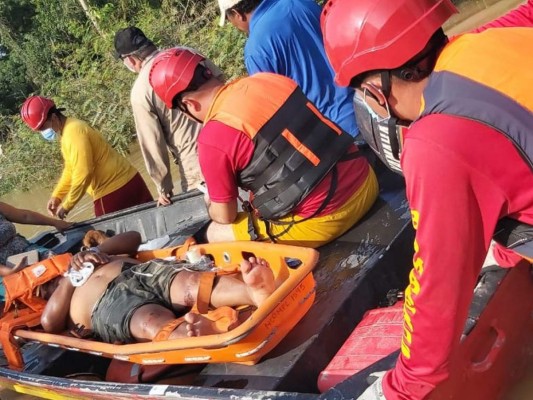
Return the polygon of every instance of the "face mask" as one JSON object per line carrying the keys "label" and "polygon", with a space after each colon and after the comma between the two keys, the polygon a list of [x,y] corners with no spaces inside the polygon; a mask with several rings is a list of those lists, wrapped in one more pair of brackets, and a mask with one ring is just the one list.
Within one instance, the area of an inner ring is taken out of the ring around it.
{"label": "face mask", "polygon": [[387,115],[383,117],[379,115],[367,104],[365,93],[360,91],[356,90],[354,97],[354,109],[359,129],[366,142],[378,156],[386,165],[389,169],[401,174],[400,158],[401,146],[406,129],[406,126],[400,125],[399,120],[391,115],[388,104],[386,102]]}
{"label": "face mask", "polygon": [[43,138],[48,141],[53,141],[55,140],[57,135],[55,131],[51,128],[48,128],[40,132]]}
{"label": "face mask", "polygon": [[137,72],[133,66],[131,64],[128,59],[125,58],[123,61],[125,66],[126,66],[128,70],[134,73],[138,73]]}

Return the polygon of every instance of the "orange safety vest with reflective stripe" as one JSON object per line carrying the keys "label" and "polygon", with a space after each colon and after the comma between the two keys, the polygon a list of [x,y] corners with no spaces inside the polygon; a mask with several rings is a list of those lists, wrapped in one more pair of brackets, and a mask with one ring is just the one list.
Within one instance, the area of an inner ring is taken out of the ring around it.
{"label": "orange safety vest with reflective stripe", "polygon": [[205,122],[216,120],[246,134],[254,142],[254,152],[251,160],[237,178],[240,186],[254,193],[252,204],[261,218],[269,220],[279,218],[291,212],[318,184],[344,155],[353,143],[353,138],[334,123],[322,115],[306,97],[294,81],[286,77],[270,73],[257,73],[252,76],[240,79],[224,86],[217,94],[208,112]]}
{"label": "orange safety vest with reflective stripe", "polygon": [[[429,114],[439,113],[459,116],[481,122],[500,132],[510,140],[533,170],[533,53],[522,50],[523,43],[533,43],[533,30],[526,28],[507,28],[505,29],[492,29],[476,34],[467,34],[456,37],[444,48],[438,59],[433,72],[424,91],[421,118]],[[504,219],[498,226],[496,240],[530,260],[533,259],[533,227]]]}

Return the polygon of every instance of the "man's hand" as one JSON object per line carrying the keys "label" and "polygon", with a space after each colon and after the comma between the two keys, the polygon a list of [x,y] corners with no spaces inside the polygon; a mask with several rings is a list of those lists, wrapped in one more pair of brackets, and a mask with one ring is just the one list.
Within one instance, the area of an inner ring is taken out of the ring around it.
{"label": "man's hand", "polygon": [[61,206],[60,206],[56,214],[59,219],[64,220],[66,217],[69,211],[65,209]]}
{"label": "man's hand", "polygon": [[91,262],[95,267],[110,262],[110,257],[105,253],[98,253],[91,251],[82,251],[73,256],[70,263],[70,267],[76,270],[79,270],[83,268],[83,262]]}
{"label": "man's hand", "polygon": [[23,256],[17,265],[11,268],[5,265],[1,264],[0,265],[0,276],[3,277],[20,271],[25,268],[28,264],[28,258],[27,256]]}
{"label": "man's hand", "polygon": [[51,197],[48,202],[47,204],[47,208],[48,212],[51,216],[56,216],[58,207],[60,205],[61,201],[62,200],[56,197]]}
{"label": "man's hand", "polygon": [[170,205],[172,202],[170,198],[172,196],[169,194],[160,194],[158,199],[157,202],[157,206],[163,206]]}
{"label": "man's hand", "polygon": [[73,224],[73,222],[69,222],[61,220],[58,220],[58,221],[54,223],[54,227],[60,232],[62,232],[67,229],[71,227]]}

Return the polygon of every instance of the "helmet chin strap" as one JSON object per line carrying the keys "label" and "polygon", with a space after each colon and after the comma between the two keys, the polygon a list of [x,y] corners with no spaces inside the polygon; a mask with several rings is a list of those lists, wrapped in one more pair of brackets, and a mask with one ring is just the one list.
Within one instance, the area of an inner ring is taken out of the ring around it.
{"label": "helmet chin strap", "polygon": [[184,105],[184,109],[183,112],[190,118],[201,124],[205,123],[204,122],[196,117],[190,112],[188,107]]}
{"label": "helmet chin strap", "polygon": [[203,123],[205,122],[199,119],[194,116],[191,115],[191,118],[195,120],[197,122],[201,124],[205,124]]}
{"label": "helmet chin strap", "polygon": [[[398,133],[399,119],[393,112],[392,108],[389,106],[390,117],[387,124],[388,126],[388,134],[390,143],[391,151],[395,159],[400,160],[400,140],[398,137]],[[391,74],[389,70],[381,71],[382,92],[387,102],[389,97],[391,93]]]}
{"label": "helmet chin strap", "polygon": [[380,73],[381,77],[381,82],[382,86],[381,90],[384,95],[386,100],[388,101],[388,99],[391,93],[391,75],[389,70],[385,70]]}

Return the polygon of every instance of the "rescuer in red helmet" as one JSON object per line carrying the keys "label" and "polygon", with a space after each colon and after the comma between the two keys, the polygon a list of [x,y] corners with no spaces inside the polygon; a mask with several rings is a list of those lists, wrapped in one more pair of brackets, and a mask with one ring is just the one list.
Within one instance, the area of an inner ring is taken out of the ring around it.
{"label": "rescuer in red helmet", "polygon": [[39,131],[45,140],[51,141],[60,140],[61,150],[65,165],[60,179],[55,188],[47,205],[48,212],[52,215],[64,219],[86,192],[93,198],[95,216],[98,216],[154,200],[151,195],[142,177],[133,166],[107,143],[100,133],[81,120],[65,116],[50,98],[39,96],[30,96],[21,107],[21,116],[26,125],[35,131]]}
{"label": "rescuer in red helmet", "polygon": [[[423,399],[448,376],[453,354],[459,345],[474,287],[497,225],[509,221],[526,226],[533,225],[533,96],[530,89],[533,84],[533,30],[527,28],[489,29],[480,33],[462,35],[449,40],[440,27],[456,10],[450,0],[331,0],[324,8],[321,21],[326,52],[335,72],[338,85],[355,87],[357,116],[366,115],[374,141],[367,141],[388,165],[401,152],[401,169],[405,177],[413,224],[416,231],[414,265],[405,294],[404,329],[400,355],[396,368],[374,383],[360,399]],[[533,253],[531,241],[522,241],[512,249],[531,260]],[[408,133],[402,137],[401,125],[410,127]],[[517,256],[507,266],[517,264]]]}
{"label": "rescuer in red helmet", "polygon": [[[317,247],[334,239],[346,231],[364,215],[377,197],[378,189],[374,173],[365,159],[360,157],[352,137],[320,113],[290,78],[269,73],[258,73],[226,85],[213,78],[212,72],[201,64],[203,57],[182,49],[171,49],[160,53],[154,61],[150,74],[150,82],[156,94],[171,108],[178,108],[193,118],[205,124],[198,137],[198,153],[210,200],[208,210],[213,221],[206,230],[207,241],[265,240],[311,247]],[[247,212],[237,212],[238,187],[251,191],[252,196],[246,207]]]}

